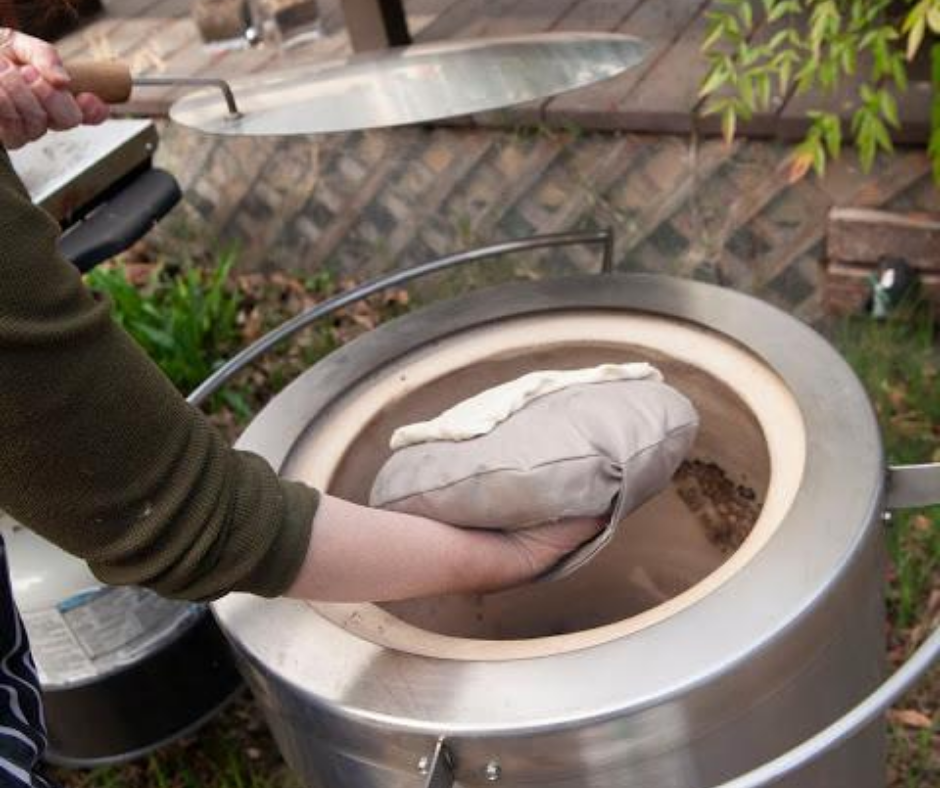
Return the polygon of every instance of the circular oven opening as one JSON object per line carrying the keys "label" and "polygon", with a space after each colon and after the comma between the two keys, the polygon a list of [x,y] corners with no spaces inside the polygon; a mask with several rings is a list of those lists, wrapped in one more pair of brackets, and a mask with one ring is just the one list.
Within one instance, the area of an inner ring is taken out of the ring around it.
{"label": "circular oven opening", "polygon": [[805,450],[802,418],[784,383],[766,365],[740,346],[697,326],[636,314],[590,314],[518,319],[468,332],[432,344],[378,371],[314,425],[287,463],[289,475],[317,483],[335,495],[365,504],[373,479],[390,453],[388,441],[397,426],[429,418],[470,395],[534,370],[587,367],[606,362],[647,361],[661,369],[667,382],[688,396],[700,413],[701,425],[694,448],[670,486],[624,520],[613,542],[587,566],[568,578],[483,596],[451,596],[376,605],[316,605],[324,616],[374,642],[415,653],[466,659],[514,658],[571,650],[618,637],[675,614],[725,581],[759,550],[782,519],[800,482]]}

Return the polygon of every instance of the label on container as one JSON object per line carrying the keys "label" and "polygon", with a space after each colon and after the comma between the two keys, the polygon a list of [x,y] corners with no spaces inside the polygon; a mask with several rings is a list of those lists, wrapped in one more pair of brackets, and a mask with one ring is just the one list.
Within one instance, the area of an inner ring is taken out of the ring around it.
{"label": "label on container", "polygon": [[149,591],[137,588],[101,588],[75,595],[51,608],[23,613],[22,617],[30,639],[34,657],[41,680],[48,685],[61,685],[91,679],[141,659],[164,639],[186,625],[203,610],[202,606],[166,600]]}

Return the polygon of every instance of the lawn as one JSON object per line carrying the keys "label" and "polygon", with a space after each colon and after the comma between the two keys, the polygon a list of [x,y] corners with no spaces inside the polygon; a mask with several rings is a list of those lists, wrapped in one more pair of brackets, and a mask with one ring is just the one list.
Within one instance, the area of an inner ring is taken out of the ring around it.
{"label": "lawn", "polygon": [[[838,326],[834,333],[835,341],[864,383],[874,403],[883,432],[890,463],[940,462],[940,371],[940,355],[933,323],[926,308],[908,305],[886,322],[857,317]],[[888,651],[891,667],[897,667],[940,621],[940,508],[896,513],[886,531],[891,562],[886,580],[888,607]],[[940,783],[940,673],[936,668],[922,685],[889,714],[890,751],[889,784],[893,788],[933,788]]]}
{"label": "lawn", "polygon": [[[299,280],[282,274],[234,276],[228,256],[210,270],[223,270],[222,276],[143,262],[94,274],[91,284],[114,294],[126,326],[185,390],[221,360],[299,310],[350,286],[352,282],[334,282],[329,276]],[[835,325],[831,334],[870,392],[884,431],[889,458],[894,463],[940,461],[940,397],[937,393],[940,356],[932,321],[924,309],[910,306],[883,323],[860,317]],[[196,736],[129,765],[90,772],[56,772],[55,777],[67,788],[288,788],[296,785],[282,762],[254,703],[245,695]],[[897,667],[940,620],[940,508],[897,514],[886,532],[892,562],[885,580],[888,603],[887,639],[890,663]],[[307,332],[245,374],[226,395],[212,402],[212,419],[232,437],[263,402],[324,353],[410,307],[408,293],[397,291],[346,311],[328,323]],[[889,714],[889,788],[929,788],[940,784],[940,672],[936,671]],[[193,353],[201,359],[193,369]]]}

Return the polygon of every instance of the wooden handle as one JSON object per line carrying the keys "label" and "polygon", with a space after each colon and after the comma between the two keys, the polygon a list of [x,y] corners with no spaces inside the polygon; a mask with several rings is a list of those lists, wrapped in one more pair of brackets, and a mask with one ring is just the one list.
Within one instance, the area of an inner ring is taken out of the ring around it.
{"label": "wooden handle", "polygon": [[130,69],[125,63],[118,61],[79,61],[66,64],[66,69],[72,78],[68,88],[73,94],[90,93],[94,94],[109,104],[119,104],[128,101],[132,93],[133,83]]}

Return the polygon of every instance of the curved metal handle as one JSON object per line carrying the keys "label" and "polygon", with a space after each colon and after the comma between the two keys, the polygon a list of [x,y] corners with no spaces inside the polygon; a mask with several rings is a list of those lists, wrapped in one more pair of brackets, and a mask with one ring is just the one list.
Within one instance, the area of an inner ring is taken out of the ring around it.
{"label": "curved metal handle", "polygon": [[772,785],[796,770],[813,762],[830,750],[853,736],[869,725],[912,688],[915,684],[940,658],[940,629],[935,629],[930,636],[890,678],[858,705],[824,730],[777,758],[741,776],[712,788],[761,788]]}
{"label": "curved metal handle", "polygon": [[136,77],[133,84],[138,87],[188,87],[218,89],[221,94],[231,118],[240,118],[241,114],[233,91],[228,81],[217,77],[189,77],[173,76],[157,77]]}
{"label": "curved metal handle", "polygon": [[886,505],[890,509],[918,508],[940,504],[940,463],[899,466],[893,466],[889,470],[887,500]]}
{"label": "curved metal handle", "polygon": [[217,392],[230,380],[250,364],[282,342],[315,322],[381,291],[402,285],[425,276],[470,263],[494,258],[516,252],[571,245],[600,244],[603,248],[601,272],[607,274],[613,272],[613,251],[614,235],[611,229],[590,232],[549,234],[496,244],[458,253],[421,265],[379,278],[315,306],[287,321],[236,355],[209,377],[186,399],[196,407]]}
{"label": "curved metal handle", "polygon": [[[850,711],[819,733],[775,759],[741,776],[713,788],[761,788],[772,785],[796,770],[813,762],[869,725],[916,684],[921,677],[940,661],[940,627],[929,637],[890,678]],[[888,509],[916,508],[940,504],[940,463],[890,467],[888,474],[888,489],[886,503]]]}

